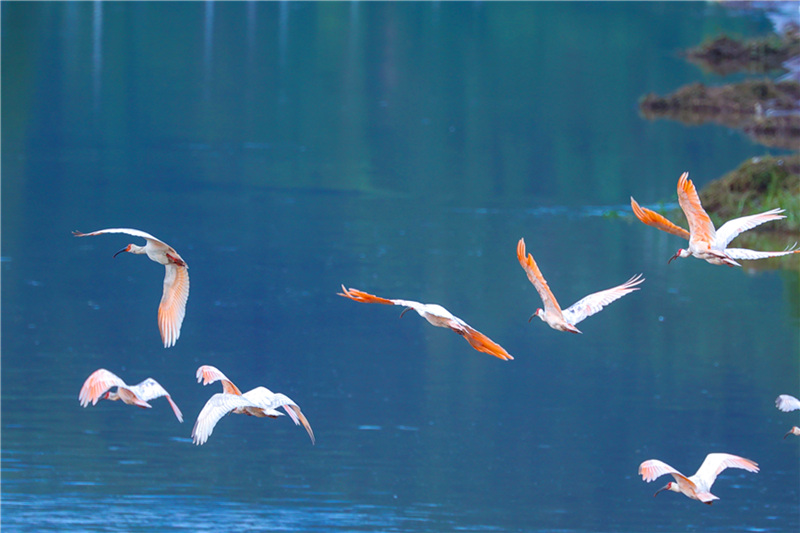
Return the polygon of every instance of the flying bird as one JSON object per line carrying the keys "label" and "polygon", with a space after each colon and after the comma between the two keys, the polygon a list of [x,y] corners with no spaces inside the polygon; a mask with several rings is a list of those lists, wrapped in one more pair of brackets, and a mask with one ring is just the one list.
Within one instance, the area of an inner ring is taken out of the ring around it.
{"label": "flying bird", "polygon": [[408,310],[412,309],[434,326],[448,328],[464,337],[475,350],[493,355],[504,360],[510,360],[514,358],[504,349],[485,335],[479,332],[438,304],[423,304],[418,302],[398,299],[386,299],[352,288],[348,289],[342,284],[343,293],[336,294],[363,303],[376,303],[403,306],[407,308],[400,314],[401,318]]}
{"label": "flying bird", "polygon": [[[782,394],[777,397],[776,402],[776,407],[783,412],[789,412],[800,409],[800,400],[790,395]],[[800,427],[794,426],[784,435],[784,439],[791,434],[800,436]]]}
{"label": "flying bird", "polygon": [[158,310],[158,325],[165,348],[173,347],[179,338],[189,292],[189,286],[188,265],[173,248],[162,241],[145,232],[133,229],[121,228],[110,228],[89,233],[73,232],[77,237],[93,236],[108,233],[123,233],[146,239],[145,247],[134,244],[129,244],[124,248],[115,253],[114,257],[123,252],[127,252],[135,254],[145,254],[152,260],[165,266],[165,274],[162,297]]}
{"label": "flying bird", "polygon": [[657,459],[647,460],[640,464],[638,473],[642,476],[644,481],[650,482],[665,474],[671,474],[675,480],[657,491],[654,496],[664,490],[682,493],[688,497],[709,505],[719,498],[710,492],[712,486],[719,474],[727,468],[738,468],[753,472],[759,472],[757,463],[741,457],[725,453],[709,453],[696,473],[690,477],[685,476],[672,467]]}
{"label": "flying bird", "polygon": [[694,185],[688,177],[688,172],[684,172],[679,179],[677,189],[679,204],[687,219],[689,226],[689,231],[676,225],[661,215],[649,209],[641,207],[631,196],[631,203],[634,214],[642,222],[666,232],[689,240],[689,248],[679,249],[668,262],[679,257],[684,258],[693,256],[715,265],[742,266],[735,260],[753,260],[781,256],[800,252],[792,247],[783,251],[757,251],[741,248],[727,248],[728,244],[741,233],[766,222],[785,218],[783,209],[777,208],[761,213],[729,220],[716,230],[710,218],[702,206]]}
{"label": "flying bird", "polygon": [[284,394],[273,392],[262,386],[256,388],[242,394],[238,388],[218,369],[209,365],[203,365],[198,368],[196,374],[197,380],[205,385],[218,381],[222,382],[223,392],[215,394],[208,400],[198,416],[192,432],[193,442],[197,445],[203,445],[212,433],[214,428],[221,418],[229,413],[250,415],[251,416],[276,418],[283,415],[277,408],[282,407],[297,426],[303,424],[314,445],[315,439],[311,426],[297,404]]}
{"label": "flying bird", "polygon": [[621,285],[591,294],[583,298],[562,312],[556,299],[531,254],[527,254],[524,239],[520,239],[517,248],[518,259],[528,278],[536,289],[544,304],[544,309],[538,308],[528,321],[536,315],[553,329],[575,333],[582,333],[575,325],[600,311],[607,305],[633,291],[640,289],[635,286],[645,281],[640,273]]}
{"label": "flying bird", "polygon": [[[94,406],[99,400],[107,399],[112,401],[121,400],[126,404],[138,406],[142,408],[151,408],[149,401],[164,396],[168,401],[179,422],[183,423],[183,417],[181,412],[166,390],[156,381],[152,378],[148,378],[136,385],[127,385],[123,380],[113,373],[105,369],[101,368],[92,373],[85,381],[79,393],[79,402],[82,407],[87,407],[90,401]],[[116,391],[109,391],[112,387],[116,387]]]}

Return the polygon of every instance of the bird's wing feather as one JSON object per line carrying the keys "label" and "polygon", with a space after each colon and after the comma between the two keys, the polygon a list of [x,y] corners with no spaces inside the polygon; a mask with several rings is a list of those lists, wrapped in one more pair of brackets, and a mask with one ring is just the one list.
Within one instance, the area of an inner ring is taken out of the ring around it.
{"label": "bird's wing feather", "polygon": [[686,481],[690,486],[694,487],[695,485],[691,480],[669,465],[657,459],[652,459],[642,462],[639,468],[639,474],[642,475],[644,481],[651,482],[665,474],[670,474],[678,481]]}
{"label": "bird's wing feather", "polygon": [[170,246],[148,233],[139,230],[127,228],[109,228],[87,233],[82,233],[77,231],[73,231],[74,235],[79,237],[88,236],[94,236],[102,234],[115,233],[122,233],[146,239],[162,245],[168,247]]}
{"label": "bird's wing feather", "polygon": [[[438,307],[444,309],[434,304],[425,304],[418,302],[399,299],[388,299],[376,296],[353,288],[347,289],[342,284],[343,293],[336,293],[339,295],[353,300],[358,302],[367,303],[377,303],[391,305],[397,305],[413,309],[423,317],[426,312],[430,312],[432,306]],[[434,311],[433,315],[438,316]],[[448,311],[444,310],[448,315]]]}
{"label": "bird's wing feather", "polygon": [[642,476],[644,481],[649,482],[653,481],[659,477],[666,474],[679,473],[678,471],[669,465],[657,459],[651,459],[640,464],[638,473]]}
{"label": "bird's wing feather", "polygon": [[512,360],[513,358],[506,350],[487,336],[476,330],[462,321],[459,328],[451,327],[452,330],[460,334],[469,342],[472,347],[478,351],[489,354],[504,360]]}
{"label": "bird's wing feather", "polygon": [[166,398],[170,404],[171,408],[172,406],[173,411],[180,423],[183,423],[183,417],[181,412],[177,405],[172,399],[170,395],[166,395]]}
{"label": "bird's wing feather", "polygon": [[310,437],[312,444],[315,444],[315,437],[312,429],[307,419],[300,409],[298,405],[291,403],[293,404],[289,404],[283,405],[284,410],[288,413],[297,426],[299,419],[299,423],[303,425]]}
{"label": "bird's wing feather", "polygon": [[724,453],[711,453],[706,456],[704,461],[696,473],[693,477],[703,480],[706,485],[706,490],[709,490],[720,473],[727,468],[737,468],[746,470],[752,472],[759,472],[758,464],[750,460],[735,455]]}
{"label": "bird's wing feather", "polygon": [[733,259],[750,260],[762,259],[787,255],[796,253],[800,253],[800,249],[791,249],[783,251],[758,251],[740,248],[725,248],[724,253]]}
{"label": "bird's wing feather", "polygon": [[563,313],[564,318],[570,323],[575,325],[590,316],[600,311],[607,305],[631,292],[639,289],[636,285],[642,283],[644,279],[641,274],[637,274],[624,283],[618,286],[591,294],[583,298],[565,310]]}
{"label": "bird's wing feather", "polygon": [[676,225],[660,214],[647,208],[641,207],[631,196],[631,206],[636,217],[642,222],[666,232],[688,240],[690,239],[690,233],[686,230]]}
{"label": "bird's wing feather", "polygon": [[113,387],[125,387],[127,386],[123,380],[108,370],[101,368],[92,373],[85,381],[79,393],[79,401],[81,406],[86,407],[90,401],[94,406],[102,395],[109,389]]}
{"label": "bird's wing feather", "polygon": [[204,444],[212,433],[215,426],[222,417],[236,408],[255,407],[259,407],[243,396],[235,395],[224,393],[216,393],[208,400],[198,416],[191,435],[194,443],[198,445]]}
{"label": "bird's wing feather", "polygon": [[525,239],[521,238],[518,243],[517,252],[518,259],[528,278],[534,286],[543,302],[545,312],[548,314],[554,314],[561,315],[562,312],[558,302],[551,291],[546,281],[531,254],[526,254]]}
{"label": "bird's wing feather", "polygon": [[145,401],[147,401],[164,396],[168,396],[168,393],[157,381],[152,378],[148,378],[143,381],[133,386],[128,386],[128,388],[136,394],[140,398]]}
{"label": "bird's wing feather", "polygon": [[784,412],[788,412],[800,409],[800,402],[797,398],[790,395],[783,394],[777,397],[776,402],[776,407],[780,410]]}
{"label": "bird's wing feather", "polygon": [[161,397],[166,397],[176,416],[179,421],[183,423],[183,417],[180,410],[169,394],[157,381],[152,378],[148,378],[136,385],[127,387],[133,392],[142,400],[146,402]]}
{"label": "bird's wing feather", "polygon": [[342,286],[343,293],[336,293],[339,295],[353,300],[358,302],[367,303],[377,303],[395,305],[396,301],[379,297],[353,288],[347,289],[343,284]]}
{"label": "bird's wing feather", "polygon": [[786,218],[784,215],[779,215],[785,210],[778,208],[761,213],[737,218],[728,221],[721,226],[716,232],[717,239],[715,243],[715,248],[719,250],[724,250],[731,241],[742,232],[749,230],[761,224],[771,221]]}
{"label": "bird's wing feather", "polygon": [[235,384],[231,381],[219,370],[215,367],[210,365],[201,365],[196,372],[196,377],[199,384],[202,380],[203,385],[207,385],[218,381],[222,381],[223,391],[230,394],[241,395],[241,392]]}
{"label": "bird's wing feather", "polygon": [[165,348],[174,346],[179,337],[189,293],[189,277],[187,268],[170,263],[165,266],[165,274],[162,297],[158,311],[158,320],[159,328]]}
{"label": "bird's wing feather", "polygon": [[679,203],[686,217],[689,224],[690,238],[690,243],[697,241],[704,241],[709,243],[713,243],[716,237],[716,233],[712,221],[702,206],[694,184],[688,177],[688,172],[684,172],[679,179],[677,187],[677,191]]}

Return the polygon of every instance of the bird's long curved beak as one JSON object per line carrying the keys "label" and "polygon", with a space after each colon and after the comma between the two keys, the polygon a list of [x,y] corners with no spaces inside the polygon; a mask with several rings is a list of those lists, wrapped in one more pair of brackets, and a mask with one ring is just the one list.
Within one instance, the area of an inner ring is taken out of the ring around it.
{"label": "bird's long curved beak", "polygon": [[536,315],[536,313],[533,314],[529,317],[528,322],[530,323],[532,320]]}
{"label": "bird's long curved beak", "polygon": [[126,246],[126,247],[120,250],[114,254],[114,258],[121,253],[126,252],[129,250],[129,246]]}
{"label": "bird's long curved beak", "polygon": [[400,318],[402,318],[405,313],[412,309],[411,307],[406,307],[401,313],[399,317]]}
{"label": "bird's long curved beak", "polygon": [[671,263],[672,259],[673,260],[680,256],[680,252],[681,251],[677,252],[668,260],[668,264]]}
{"label": "bird's long curved beak", "polygon": [[783,438],[785,439],[787,437],[791,434],[793,434],[793,430],[788,431],[786,434],[785,434]]}
{"label": "bird's long curved beak", "polygon": [[654,493],[654,497],[658,495],[661,492],[668,489],[669,485],[670,484],[666,485]]}

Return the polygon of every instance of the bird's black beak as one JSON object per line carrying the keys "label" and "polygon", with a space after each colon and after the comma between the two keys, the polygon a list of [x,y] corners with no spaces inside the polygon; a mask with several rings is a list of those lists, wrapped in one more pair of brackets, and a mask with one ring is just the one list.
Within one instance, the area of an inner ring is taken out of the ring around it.
{"label": "bird's black beak", "polygon": [[400,318],[402,318],[405,313],[412,309],[413,308],[407,307],[401,313],[399,317]]}
{"label": "bird's black beak", "polygon": [[661,492],[668,489],[669,485],[669,484],[660,489],[654,493],[654,497],[658,495]]}
{"label": "bird's black beak", "polygon": [[126,246],[126,247],[120,250],[114,254],[114,258],[121,253],[126,252],[128,251],[129,247],[130,246]]}
{"label": "bird's black beak", "polygon": [[536,315],[536,313],[533,314],[529,317],[528,322],[530,323],[532,320]]}
{"label": "bird's black beak", "polygon": [[673,260],[680,256],[680,252],[681,251],[677,252],[668,260],[668,264],[671,263],[672,259]]}

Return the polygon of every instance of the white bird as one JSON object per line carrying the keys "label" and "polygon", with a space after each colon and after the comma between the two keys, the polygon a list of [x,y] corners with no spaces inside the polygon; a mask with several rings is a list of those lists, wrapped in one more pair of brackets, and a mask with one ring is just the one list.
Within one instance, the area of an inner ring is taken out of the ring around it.
{"label": "white bird", "polygon": [[448,328],[465,338],[473,348],[479,351],[493,355],[504,360],[513,360],[512,356],[504,349],[485,335],[476,330],[459,318],[453,315],[445,308],[437,304],[423,304],[418,302],[398,299],[386,299],[352,288],[348,289],[342,284],[343,293],[336,294],[363,303],[376,303],[403,306],[407,308],[400,314],[401,318],[408,310],[412,309],[434,326]]}
{"label": "white bird", "polygon": [[632,209],[637,218],[644,223],[666,232],[689,240],[689,249],[679,249],[668,262],[679,257],[684,258],[693,256],[716,265],[742,266],[735,260],[753,260],[781,256],[800,252],[792,247],[783,251],[757,251],[741,248],[727,248],[728,244],[741,233],[766,222],[785,218],[783,209],[777,208],[761,213],[733,219],[723,224],[720,228],[715,230],[714,225],[702,205],[694,185],[688,178],[688,172],[684,172],[679,179],[677,189],[679,204],[687,219],[689,226],[689,231],[677,226],[661,215],[649,209],[641,207],[631,196]]}
{"label": "white bird", "polygon": [[[136,385],[127,385],[120,377],[105,369],[101,368],[92,373],[85,381],[79,393],[79,402],[82,407],[87,407],[90,401],[94,406],[99,400],[106,399],[114,401],[121,400],[126,404],[138,406],[142,408],[152,408],[148,401],[165,396],[179,422],[183,422],[182,413],[166,390],[156,381],[152,378],[148,378]],[[108,391],[113,387],[117,387],[116,392]]]}
{"label": "white bird", "polygon": [[675,480],[657,491],[654,496],[664,490],[682,493],[688,497],[710,505],[713,501],[719,498],[710,492],[712,486],[719,474],[727,468],[738,468],[753,472],[759,472],[757,463],[741,457],[725,453],[709,453],[696,473],[690,477],[686,477],[674,468],[659,460],[653,459],[645,461],[639,466],[639,473],[646,482],[650,482],[665,474],[671,474]]}
{"label": "white bird", "polygon": [[776,402],[776,407],[781,411],[785,412],[789,412],[800,409],[800,400],[790,395],[782,394],[777,397]]}
{"label": "white bird", "polygon": [[544,304],[544,309],[538,308],[528,321],[536,315],[553,329],[575,333],[582,333],[574,326],[586,318],[599,312],[607,305],[633,291],[640,289],[635,286],[645,281],[640,273],[621,285],[588,295],[566,309],[563,312],[531,254],[527,254],[524,239],[520,239],[518,243],[517,252],[518,259],[528,278],[536,289]]}
{"label": "white bird", "polygon": [[229,413],[250,415],[251,416],[276,418],[283,415],[277,408],[283,407],[295,424],[304,426],[314,445],[315,439],[311,426],[297,404],[283,393],[275,393],[264,387],[258,387],[242,394],[236,386],[218,369],[209,365],[202,365],[196,372],[197,380],[205,385],[218,381],[222,381],[223,393],[214,394],[207,402],[198,416],[192,432],[193,442],[197,445],[203,445],[212,433],[215,426],[222,417]]}
{"label": "white bird", "polygon": [[162,297],[158,311],[158,325],[165,348],[174,346],[179,338],[189,292],[189,286],[188,265],[173,248],[162,241],[145,232],[133,229],[123,228],[110,228],[89,233],[73,232],[77,237],[92,236],[108,233],[123,233],[146,239],[146,246],[131,244],[114,254],[114,258],[123,251],[135,254],[145,254],[152,260],[165,266],[165,274]]}
{"label": "white bird", "polygon": [[[800,409],[800,400],[790,395],[782,394],[777,397],[776,402],[776,407],[783,412],[789,412]],[[794,426],[784,435],[784,439],[791,434],[800,436],[800,427]]]}

